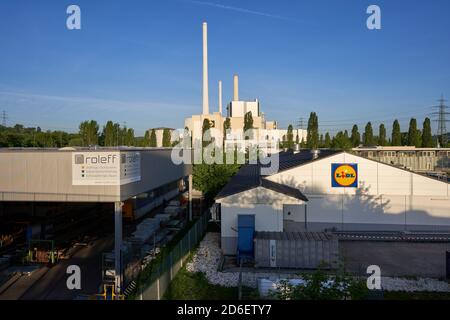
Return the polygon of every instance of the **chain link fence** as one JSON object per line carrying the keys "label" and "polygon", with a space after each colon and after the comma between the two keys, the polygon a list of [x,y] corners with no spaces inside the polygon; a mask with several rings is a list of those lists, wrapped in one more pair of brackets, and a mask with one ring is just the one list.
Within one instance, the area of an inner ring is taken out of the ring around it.
{"label": "chain link fence", "polygon": [[133,294],[129,296],[129,299],[144,300],[158,300],[162,299],[171,282],[178,272],[184,265],[190,254],[192,249],[196,247],[203,237],[206,232],[210,214],[208,209],[203,215],[193,222],[191,226],[178,234],[173,241],[163,248],[156,258],[149,263],[140,274],[136,282],[136,288]]}

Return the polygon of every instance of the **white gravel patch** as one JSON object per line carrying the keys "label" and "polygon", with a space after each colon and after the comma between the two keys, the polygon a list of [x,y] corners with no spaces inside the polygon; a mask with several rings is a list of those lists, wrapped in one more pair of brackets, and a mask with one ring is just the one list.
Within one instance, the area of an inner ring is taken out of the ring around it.
{"label": "white gravel patch", "polygon": [[200,272],[204,273],[210,283],[228,287],[236,287],[238,284],[238,273],[226,273],[217,271],[221,257],[221,252],[218,243],[221,234],[215,233],[207,233],[199,245],[199,247],[193,258],[186,266],[187,271],[192,272],[190,273]]}
{"label": "white gravel patch", "polygon": [[[199,247],[192,260],[186,265],[186,269],[191,273],[200,272],[204,273],[210,283],[228,287],[236,287],[238,284],[239,272],[219,272],[218,268],[221,257],[221,251],[219,247],[220,237],[220,233],[207,233],[202,241],[200,242]],[[381,281],[381,285],[384,290],[391,291],[410,291],[408,292],[419,291],[450,292],[450,284],[444,281],[440,281],[435,279],[427,278],[410,279],[389,277],[382,277]],[[242,272],[242,278],[243,284],[253,288],[257,288],[259,279],[266,279],[275,281],[279,279],[299,279],[299,276],[295,274],[288,274],[264,272]]]}

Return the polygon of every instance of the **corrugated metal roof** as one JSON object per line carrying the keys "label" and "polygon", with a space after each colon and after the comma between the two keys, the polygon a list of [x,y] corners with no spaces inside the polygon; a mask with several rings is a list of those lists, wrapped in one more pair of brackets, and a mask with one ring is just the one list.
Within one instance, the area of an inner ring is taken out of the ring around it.
{"label": "corrugated metal roof", "polygon": [[238,172],[230,181],[219,193],[215,198],[216,199],[222,198],[245,191],[261,186],[261,187],[304,201],[308,201],[307,197],[301,193],[298,189],[285,185],[280,184],[263,178],[260,174],[260,169],[259,165],[244,165]]}
{"label": "corrugated metal roof", "polygon": [[[261,164],[247,164],[242,166],[236,175],[232,177],[228,184],[219,192],[215,199],[219,199],[260,186],[304,201],[309,201],[298,189],[285,185],[270,181],[261,176]],[[309,150],[301,150],[300,152],[294,153],[291,151],[278,153],[279,159],[279,168],[275,168],[269,175],[277,173],[309,162],[317,160],[342,152],[338,150],[330,150],[319,150],[319,152],[315,154]],[[263,166],[267,169],[269,166]]]}

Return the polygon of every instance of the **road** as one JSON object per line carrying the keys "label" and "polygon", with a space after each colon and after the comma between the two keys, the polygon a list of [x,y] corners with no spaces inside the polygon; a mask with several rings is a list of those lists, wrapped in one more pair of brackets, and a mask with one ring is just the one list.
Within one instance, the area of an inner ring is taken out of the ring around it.
{"label": "road", "polygon": [[[4,292],[0,295],[0,299],[6,299],[13,300],[17,299],[24,300],[73,300],[79,296],[92,295],[98,293],[101,283],[102,253],[113,248],[114,237],[110,235],[91,242],[88,246],[82,247],[74,253],[70,259],[66,260],[62,260],[56,265],[50,268],[43,267],[33,273],[29,276],[25,275],[21,277],[15,282]],[[66,273],[67,267],[71,265],[78,265],[81,270],[81,290],[69,290],[65,284],[69,275]]]}

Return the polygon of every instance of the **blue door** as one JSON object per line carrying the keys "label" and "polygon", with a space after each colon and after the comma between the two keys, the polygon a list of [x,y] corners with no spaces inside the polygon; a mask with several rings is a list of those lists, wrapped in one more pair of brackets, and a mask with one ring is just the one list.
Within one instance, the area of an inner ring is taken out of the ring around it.
{"label": "blue door", "polygon": [[238,215],[238,243],[237,252],[238,264],[242,258],[253,258],[254,254],[254,241],[253,243],[255,228],[255,215]]}

